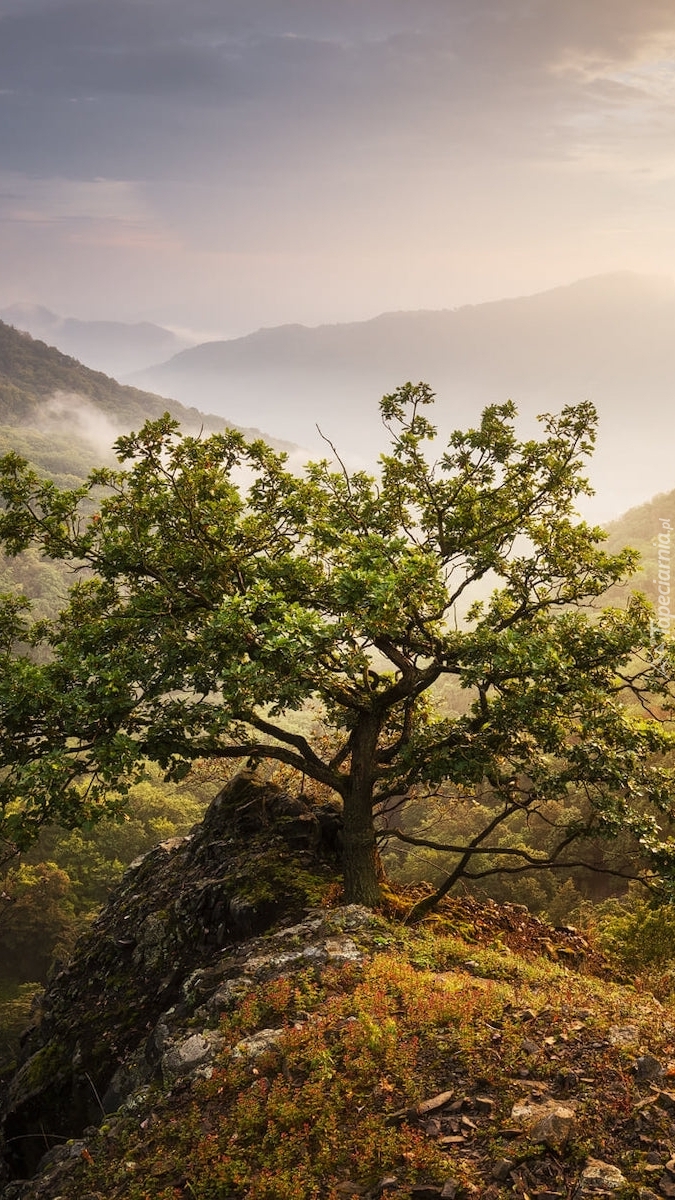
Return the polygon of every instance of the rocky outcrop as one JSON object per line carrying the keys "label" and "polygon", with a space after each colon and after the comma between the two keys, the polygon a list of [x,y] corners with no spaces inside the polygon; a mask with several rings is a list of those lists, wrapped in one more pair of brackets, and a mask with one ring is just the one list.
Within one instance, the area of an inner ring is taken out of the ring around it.
{"label": "rocky outcrop", "polygon": [[[52,981],[2,1102],[4,1164],[0,1200],[137,1200],[142,1197],[355,1197],[365,1200],[503,1200],[515,1196],[544,1200],[611,1195],[649,1200],[675,1194],[675,1068],[670,1011],[654,999],[608,977],[606,963],[571,929],[553,930],[518,907],[455,897],[424,927],[413,928],[358,906],[335,907],[340,823],[338,810],[311,811],[301,800],[261,783],[249,771],[223,790],[191,837],[163,844],[132,866],[66,970]],[[389,912],[401,913],[401,896],[390,892]]]}
{"label": "rocky outcrop", "polygon": [[[202,1033],[180,1034],[181,1024],[195,1008],[247,985],[228,976],[228,964],[238,945],[277,924],[292,925],[318,898],[335,870],[341,816],[335,809],[311,810],[302,801],[258,780],[254,771],[242,772],[214,799],[202,823],[185,839],[171,839],[132,865],[90,931],[79,944],[73,962],[50,983],[42,999],[36,1023],[24,1036],[19,1067],[0,1100],[2,1126],[0,1182],[30,1176],[47,1150],[80,1133],[156,1077],[177,1078],[206,1065],[218,1040]],[[264,956],[248,975],[265,970]]]}

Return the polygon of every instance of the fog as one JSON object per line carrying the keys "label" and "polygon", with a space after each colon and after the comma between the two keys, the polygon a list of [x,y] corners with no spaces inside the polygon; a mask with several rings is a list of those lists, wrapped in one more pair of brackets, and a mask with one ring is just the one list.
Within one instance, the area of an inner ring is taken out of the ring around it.
{"label": "fog", "polygon": [[48,400],[41,411],[41,432],[49,433],[50,426],[63,432],[64,426],[72,431],[74,436],[83,440],[99,455],[102,461],[111,461],[114,457],[112,448],[121,431],[103,412],[87,399],[77,394],[57,391]]}

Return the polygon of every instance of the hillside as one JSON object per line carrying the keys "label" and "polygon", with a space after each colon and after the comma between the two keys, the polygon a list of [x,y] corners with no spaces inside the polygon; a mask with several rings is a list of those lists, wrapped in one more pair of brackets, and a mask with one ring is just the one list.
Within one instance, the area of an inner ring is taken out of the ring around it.
{"label": "hillside", "polygon": [[[615,553],[625,546],[630,546],[638,550],[641,556],[641,567],[623,591],[638,590],[644,592],[654,605],[658,604],[659,594],[659,549],[661,549],[661,581],[665,579],[664,569],[675,593],[675,490],[654,497],[646,503],[631,509],[616,520],[607,525],[608,538],[605,545],[610,552]],[[675,594],[667,606],[675,616]]]}
{"label": "hillside", "polygon": [[675,282],[623,273],[587,279],[540,294],[436,312],[393,312],[365,322],[309,328],[294,325],[262,330],[243,338],[200,345],[136,376],[134,382],[242,419],[242,415],[303,445],[324,449],[315,424],[348,455],[373,459],[383,444],[376,401],[407,379],[427,381],[439,395],[434,416],[443,434],[472,420],[484,405],[513,399],[529,422],[535,414],[591,398],[600,412],[600,439],[590,476],[601,495],[598,510],[604,520],[675,483],[670,445],[675,435],[675,413],[671,401],[675,367]]}
{"label": "hillside", "polygon": [[605,1194],[649,1200],[675,1194],[672,1068],[674,1007],[614,977],[606,962],[574,930],[548,928],[520,907],[453,899],[428,924],[412,930],[399,921],[409,902],[391,893],[388,912],[339,907],[329,819],[248,774],[237,777],[215,801],[191,837],[160,846],[131,867],[67,968],[50,983],[2,1101],[5,1200],[226,1200],[337,1200],[349,1196],[391,1200],[517,1197],[544,1200]]}
{"label": "hillside", "polygon": [[[139,389],[121,385],[101,372],[91,370],[74,359],[0,321],[0,420],[4,424],[28,425],[43,420],[47,403],[56,396],[73,397],[88,401],[120,431],[127,430],[167,411],[177,418],[187,431],[219,429],[228,423],[223,416],[206,415],[195,408]],[[246,432],[260,436],[260,431],[248,428]]]}
{"label": "hillside", "polygon": [[[139,428],[146,420],[156,418],[167,410],[180,422],[184,432],[215,431],[230,423],[222,416],[206,415],[197,409],[157,395],[121,385],[101,372],[93,371],[52,347],[0,322],[0,452],[14,450],[24,455],[60,482],[82,476],[111,452],[112,443],[120,433]],[[259,430],[247,428],[243,432],[252,437],[263,436]],[[275,443],[289,448],[288,443]]]}

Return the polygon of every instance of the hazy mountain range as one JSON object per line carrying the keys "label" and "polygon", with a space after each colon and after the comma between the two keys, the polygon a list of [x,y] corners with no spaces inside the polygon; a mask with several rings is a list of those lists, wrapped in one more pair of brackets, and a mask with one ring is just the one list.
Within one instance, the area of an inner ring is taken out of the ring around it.
{"label": "hazy mountain range", "polygon": [[85,320],[61,316],[40,305],[17,303],[0,310],[0,320],[39,339],[86,364],[91,368],[119,378],[174,355],[191,344],[188,339],[160,326],[148,322],[130,323],[115,321]]}
{"label": "hazy mountain range", "polygon": [[[158,393],[245,427],[256,426],[270,438],[288,440],[315,454],[331,453],[317,426],[351,464],[373,465],[386,442],[377,407],[381,395],[408,380],[426,380],[438,394],[434,417],[443,436],[475,419],[483,406],[513,398],[521,412],[523,430],[534,430],[534,415],[591,398],[599,410],[600,434],[590,474],[598,495],[588,512],[603,521],[675,485],[675,281],[622,273],[595,277],[535,295],[448,310],[386,313],[367,321],[314,327],[287,325],[261,330],[240,338],[204,343],[175,353],[180,339],[159,325],[77,321],[34,306],[12,306],[4,315],[92,365],[98,365],[100,354],[126,354],[128,360],[172,355],[156,365],[118,374],[147,393]],[[107,405],[126,423],[122,393]]]}
{"label": "hazy mountain range", "polygon": [[426,380],[438,394],[435,416],[443,434],[472,420],[484,405],[514,399],[530,428],[533,415],[587,399],[593,400],[600,414],[600,435],[591,475],[599,495],[595,511],[603,520],[675,484],[675,282],[623,273],[595,277],[532,296],[462,307],[454,310],[386,313],[369,321],[312,328],[290,325],[261,330],[241,338],[198,345],[132,377],[135,384],[258,426],[312,449],[325,452],[316,425],[352,460],[373,460],[385,444],[376,405],[380,396],[406,380]]}
{"label": "hazy mountain range", "polygon": [[[125,386],[0,321],[0,453],[14,448],[62,484],[73,483],[104,458],[111,458],[111,445],[120,432],[136,428],[168,409],[188,432],[211,432],[233,422],[153,393]],[[617,472],[612,484],[621,518],[609,525],[609,548],[614,552],[626,544],[634,545],[643,555],[643,569],[632,583],[657,599],[657,539],[667,521],[675,529],[675,471],[671,462],[673,443],[666,435],[673,421],[669,404],[650,423],[646,418],[654,409],[654,395],[665,396],[667,381],[662,354],[660,383],[656,364],[649,364],[646,346],[651,327],[644,321],[641,334],[645,376],[658,380],[633,403],[627,403],[612,438],[623,454],[624,473]],[[328,329],[300,330],[295,327],[264,331],[233,343],[205,345],[172,361],[166,369],[207,361],[211,356],[248,355],[252,345],[276,346],[278,356],[284,347],[288,361],[308,347],[334,346],[361,332],[362,348],[359,364],[363,380],[377,372],[368,362],[369,352],[365,331],[374,329],[380,333],[392,324],[412,327],[419,316],[418,329],[431,329],[436,317],[440,325],[449,314],[397,314],[358,326],[339,326]],[[324,389],[317,391],[315,412],[327,426],[336,421],[339,441],[353,448],[365,427],[374,432],[373,405],[350,426],[341,408],[329,408]],[[541,311],[554,300],[558,308],[569,311],[568,297],[583,294],[584,284],[531,299],[545,301],[524,306],[542,319]],[[652,317],[657,316],[659,286],[620,277],[614,296],[618,300],[640,287],[653,298]],[[604,364],[607,378],[629,360],[626,346],[616,334],[615,355]],[[439,396],[440,417],[462,425],[470,409],[459,404],[451,407]],[[459,312],[467,323],[500,309],[498,304]],[[478,393],[478,385],[497,370],[491,357],[471,394],[475,403],[491,398]],[[533,320],[531,368],[544,357],[540,338],[535,337]],[[646,487],[647,502],[632,508],[632,498],[638,483]],[[327,390],[336,392],[342,381],[326,367]],[[551,392],[563,386],[551,372],[544,380]],[[667,471],[649,473],[650,462],[666,460]],[[297,446],[275,439],[277,445],[292,451],[294,465],[298,462]],[[603,326],[597,321],[596,333],[586,339],[586,346],[603,337]],[[640,437],[654,459],[636,453]],[[653,327],[650,334],[666,343],[665,330]],[[663,323],[667,312],[668,290],[662,287]],[[606,315],[604,339],[609,341],[610,316]],[[260,436],[260,430],[243,426],[249,436]],[[507,341],[505,335],[498,341],[505,358]],[[537,393],[533,374],[527,395]],[[503,302],[507,307],[512,304],[519,315],[519,302]],[[565,365],[570,376],[573,364],[559,364],[560,372]],[[603,291],[611,281],[596,281]],[[496,326],[491,346],[497,346]],[[528,364],[521,364],[521,381]]]}

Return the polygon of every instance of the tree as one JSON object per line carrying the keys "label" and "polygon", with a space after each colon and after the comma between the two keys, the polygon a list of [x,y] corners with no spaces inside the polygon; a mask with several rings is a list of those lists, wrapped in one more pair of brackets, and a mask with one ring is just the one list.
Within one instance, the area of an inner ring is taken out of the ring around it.
{"label": "tree", "polygon": [[[511,818],[583,790],[588,812],[562,827],[552,862],[563,862],[576,838],[631,828],[663,870],[674,856],[658,815],[671,812],[671,771],[658,759],[672,746],[672,734],[656,717],[669,706],[674,663],[668,642],[652,630],[648,604],[634,597],[624,611],[593,608],[596,598],[636,567],[632,551],[609,555],[601,551],[602,531],[578,520],[574,501],[588,487],[582,469],[594,443],[595,411],[586,403],[544,418],[541,439],[517,440],[512,403],[486,409],[477,428],[455,433],[436,461],[424,452],[436,433],[423,411],[434,399],[426,384],[406,385],[380,402],[391,443],[376,477],[324,460],[294,475],[281,454],[232,430],[205,438],[183,437],[168,416],[118,440],[119,470],[100,469],[79,489],[61,491],[11,454],[0,465],[0,539],[10,555],[36,544],[42,554],[80,570],[58,620],[34,622],[19,597],[6,597],[0,615],[0,757],[4,838],[25,847],[46,821],[75,826],[123,804],[123,791],[149,758],[178,779],[197,757],[268,759],[291,765],[341,796],[344,814],[344,874],[346,899],[373,905],[379,898],[376,817],[416,786],[444,784],[459,797],[487,784],[496,800],[489,823],[455,852],[452,881],[489,855],[492,836]],[[465,702],[455,714],[434,714],[433,687],[447,677],[457,681]],[[297,719],[309,706],[331,738],[330,753]],[[528,868],[527,850],[511,847],[513,870]],[[640,706],[639,716],[624,704],[626,696]]]}

